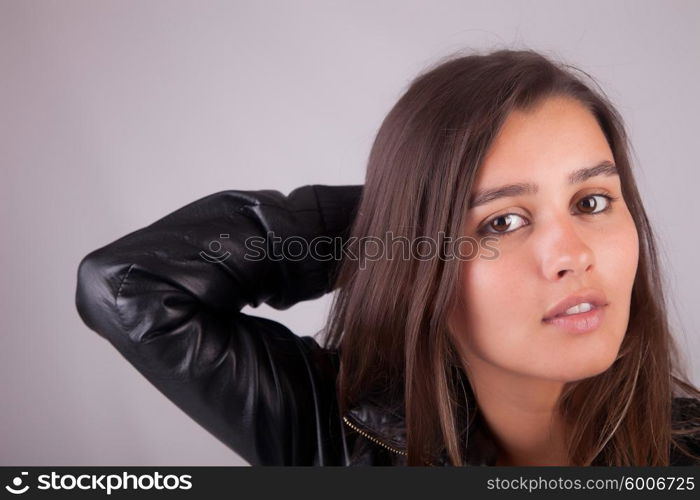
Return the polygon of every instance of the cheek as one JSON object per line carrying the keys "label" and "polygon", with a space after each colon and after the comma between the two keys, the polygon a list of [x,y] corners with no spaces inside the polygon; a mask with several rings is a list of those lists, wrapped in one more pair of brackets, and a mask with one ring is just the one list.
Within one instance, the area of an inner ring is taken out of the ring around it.
{"label": "cheek", "polygon": [[626,294],[630,291],[636,273],[639,256],[639,242],[636,228],[630,212],[625,209],[617,223],[600,234],[592,241],[591,248],[595,254],[597,270],[596,277],[602,280],[601,284],[605,286],[606,292],[610,295]]}
{"label": "cheek", "polygon": [[607,232],[595,249],[598,270],[597,274],[612,306],[617,320],[616,330],[626,329],[629,313],[631,294],[638,266],[639,256],[639,242],[637,230],[630,215],[629,218],[614,231]]}
{"label": "cheek", "polygon": [[617,244],[621,247],[625,248],[624,254],[620,258],[624,259],[626,272],[631,281],[633,281],[637,271],[639,256],[639,242],[638,233],[630,214],[626,233]]}
{"label": "cheek", "polygon": [[497,349],[503,352],[505,346],[515,346],[529,337],[525,329],[530,329],[537,324],[536,318],[542,315],[533,305],[532,282],[527,280],[527,273],[523,273],[523,261],[503,254],[498,259],[493,261],[478,259],[468,262],[462,275],[465,285],[464,303],[467,304],[465,323],[469,328],[462,329],[466,341],[472,349],[482,352]]}

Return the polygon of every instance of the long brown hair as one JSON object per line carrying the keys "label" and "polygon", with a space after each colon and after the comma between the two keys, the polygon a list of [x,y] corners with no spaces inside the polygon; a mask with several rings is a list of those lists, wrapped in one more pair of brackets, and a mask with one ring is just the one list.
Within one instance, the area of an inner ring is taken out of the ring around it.
{"label": "long brown hair", "polygon": [[[384,238],[388,231],[416,245],[422,237],[434,237],[441,231],[453,237],[460,236],[474,180],[487,151],[510,111],[531,109],[549,96],[566,96],[580,101],[593,113],[607,139],[619,172],[623,195],[634,220],[640,239],[639,262],[632,292],[629,324],[617,359],[603,374],[566,384],[558,406],[569,427],[569,454],[572,465],[669,465],[669,449],[683,431],[673,427],[671,402],[674,395],[700,396],[679,368],[678,354],[668,325],[661,271],[653,234],[633,177],[623,119],[591,76],[583,71],[530,50],[499,50],[485,54],[452,54],[417,76],[383,121],[370,152],[364,188],[350,236]],[[463,400],[464,388],[459,386],[461,365],[448,333],[447,319],[458,298],[460,259],[392,258],[342,261],[335,279],[336,292],[326,326],[324,345],[342,353],[337,388],[341,413],[366,397],[380,395],[401,401],[405,409],[408,465],[421,465],[445,449],[453,466],[467,462],[459,442],[464,439],[463,416],[477,402]]]}

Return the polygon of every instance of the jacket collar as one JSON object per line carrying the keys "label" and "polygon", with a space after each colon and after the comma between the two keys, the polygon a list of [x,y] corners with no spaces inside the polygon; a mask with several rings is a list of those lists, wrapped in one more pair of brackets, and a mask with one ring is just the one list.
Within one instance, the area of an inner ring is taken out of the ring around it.
{"label": "jacket collar", "polygon": [[[405,455],[407,451],[407,443],[404,413],[401,409],[396,408],[390,409],[372,400],[364,400],[346,412],[345,417],[368,438],[383,447],[395,453]],[[498,455],[498,450],[491,435],[478,414],[469,427],[468,439],[464,442],[462,452],[466,457],[467,465],[491,466],[495,465]],[[447,452],[444,448],[432,465],[444,466],[450,464]]]}
{"label": "jacket collar", "polygon": [[[373,397],[367,397],[350,408],[344,415],[352,425],[358,428],[372,440],[395,453],[407,454],[407,444],[405,414],[403,400],[397,400],[391,403],[384,399]],[[487,427],[474,407],[470,405],[470,415],[462,414],[460,418],[460,427],[469,433],[463,444],[463,453],[467,458],[468,465],[495,465],[498,453],[494,440]],[[449,465],[447,450],[443,449],[437,460],[433,465]],[[467,417],[472,421],[467,425]]]}
{"label": "jacket collar", "polygon": [[405,452],[407,448],[407,443],[404,411],[402,407],[397,405],[389,406],[376,399],[366,398],[348,410],[345,415],[350,421],[372,437],[389,447]]}

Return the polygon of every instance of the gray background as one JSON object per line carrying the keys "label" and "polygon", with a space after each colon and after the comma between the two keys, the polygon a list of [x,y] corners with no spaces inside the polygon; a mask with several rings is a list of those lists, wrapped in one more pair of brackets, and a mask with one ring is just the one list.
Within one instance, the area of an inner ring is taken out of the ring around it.
{"label": "gray background", "polygon": [[[700,383],[700,309],[696,306],[700,279],[695,252],[698,245],[698,227],[693,200],[698,186],[697,138],[700,25],[700,2],[694,1],[381,1],[377,2],[27,1],[0,1],[0,141],[2,220],[0,322],[0,465],[221,465],[246,464],[152,387],[108,343],[81,323],[74,306],[76,270],[80,259],[90,251],[151,222],[197,198],[224,189],[277,189],[285,193],[305,183],[362,184],[367,156],[379,124],[415,74],[440,57],[459,49],[529,47],[579,66],[598,80],[626,119],[634,148],[638,182],[661,244],[673,324],[696,384]],[[243,311],[279,320],[301,335],[318,331],[329,308],[330,295],[280,312],[265,306]]]}

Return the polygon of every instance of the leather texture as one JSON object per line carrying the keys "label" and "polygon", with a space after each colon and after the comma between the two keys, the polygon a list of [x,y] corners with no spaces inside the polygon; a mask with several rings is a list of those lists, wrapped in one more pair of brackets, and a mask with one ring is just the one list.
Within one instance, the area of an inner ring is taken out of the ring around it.
{"label": "leather texture", "polygon": [[[332,291],[337,260],[246,258],[248,237],[266,238],[271,232],[282,240],[294,236],[310,241],[317,236],[346,239],[362,193],[362,185],[333,186],[305,185],[286,195],[274,190],[225,190],[201,198],[88,254],[79,262],[75,300],[78,313],[87,326],[109,341],[121,355],[173,403],[252,465],[406,465],[406,442],[403,412],[389,409],[380,402],[365,401],[339,416],[335,390],[339,352],[323,349],[312,336],[298,336],[278,322],[240,312],[245,305],[255,307],[263,303],[281,310]],[[697,400],[676,399],[673,411],[700,413]],[[494,465],[496,452],[481,445],[487,452],[469,460],[471,465]],[[467,439],[489,441],[476,425]],[[673,455],[675,465],[688,465],[681,456]],[[432,465],[447,465],[446,454]],[[319,249],[330,250],[330,243],[321,243]],[[700,454],[698,441],[691,443]]]}

